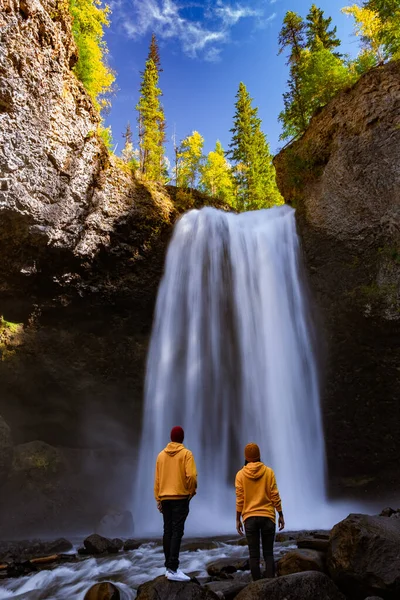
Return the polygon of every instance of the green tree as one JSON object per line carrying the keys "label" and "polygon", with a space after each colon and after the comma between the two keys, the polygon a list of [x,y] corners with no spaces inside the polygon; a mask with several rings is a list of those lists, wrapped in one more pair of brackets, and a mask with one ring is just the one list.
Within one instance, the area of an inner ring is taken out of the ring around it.
{"label": "green tree", "polygon": [[300,72],[301,68],[302,53],[306,45],[305,38],[305,24],[300,16],[296,12],[288,11],[285,16],[278,40],[279,44],[279,50],[278,54],[282,54],[288,48],[288,57],[287,64],[290,68],[290,75],[287,84],[289,89],[283,94],[284,110],[280,113],[279,118],[283,125],[284,132],[281,137],[282,140],[294,136],[293,131],[305,131],[308,124],[308,112],[301,91],[301,76]]}
{"label": "green tree", "polygon": [[283,201],[277,188],[275,178],[275,170],[272,163],[272,158],[266,138],[261,129],[261,121],[258,116],[258,109],[252,107],[252,100],[245,86],[241,81],[236,97],[234,123],[231,130],[232,136],[228,154],[233,163],[233,175],[235,180],[236,196],[236,207],[240,210],[249,210],[272,206]]}
{"label": "green tree", "polygon": [[205,193],[223,200],[229,204],[234,204],[234,184],[231,166],[227,160],[221,143],[217,140],[214,152],[210,151],[205,162],[200,169],[201,175],[199,185],[200,189]]}
{"label": "green tree", "polygon": [[145,69],[142,75],[142,79],[140,91],[140,98],[136,108],[139,112],[139,126],[141,130],[139,142],[140,154],[140,171],[146,179],[156,181],[163,181],[164,161],[164,147],[162,143],[162,132],[160,128],[160,123],[163,117],[160,101],[161,91],[158,86],[158,82],[159,78],[157,68],[152,59],[147,60]]}
{"label": "green tree", "polygon": [[177,155],[177,171],[176,178],[178,187],[190,188],[195,188],[203,158],[204,139],[198,131],[193,131],[191,135],[187,136],[181,143]]}
{"label": "green tree", "polygon": [[78,60],[73,70],[88,92],[98,110],[104,109],[110,106],[109,96],[115,79],[115,75],[108,65],[106,58],[108,51],[104,36],[104,28],[109,26],[109,19],[110,9],[106,4],[103,8],[101,0],[69,0],[69,7],[72,18],[72,30],[78,50]]}
{"label": "green tree", "polygon": [[[324,18],[324,11],[313,4],[306,18],[306,27],[307,47],[312,51],[319,49],[319,42],[322,43],[323,48],[333,51],[336,48],[340,46],[341,42],[336,36],[337,29],[336,25],[333,29],[329,30],[332,21],[332,17]],[[340,58],[340,53],[335,53],[336,56]]]}

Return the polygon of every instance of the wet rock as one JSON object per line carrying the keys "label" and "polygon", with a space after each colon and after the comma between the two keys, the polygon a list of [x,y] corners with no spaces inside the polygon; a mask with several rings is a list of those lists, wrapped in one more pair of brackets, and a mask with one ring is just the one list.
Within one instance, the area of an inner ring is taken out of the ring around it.
{"label": "wet rock", "polygon": [[327,559],[328,571],[332,578],[345,594],[356,600],[362,600],[369,595],[381,595],[388,599],[397,600],[400,596],[400,520],[384,517],[375,517],[358,514],[352,514],[333,528],[330,543]]}
{"label": "wet rock", "polygon": [[219,598],[214,592],[205,588],[194,582],[172,582],[167,580],[164,575],[146,583],[138,587],[137,600],[215,600]]}
{"label": "wet rock", "polygon": [[120,600],[120,593],[117,587],[113,583],[109,582],[103,582],[94,585],[87,591],[84,597],[84,600]]}
{"label": "wet rock", "polygon": [[383,509],[379,516],[384,517],[396,517],[396,515],[400,513],[400,509],[395,510],[389,507],[384,509]]}
{"label": "wet rock", "polygon": [[233,600],[248,584],[247,582],[243,582],[234,580],[227,581],[216,581],[207,583],[204,587],[214,592],[216,595],[224,600]]}
{"label": "wet rock", "polygon": [[340,600],[346,600],[345,597],[334,584],[331,579],[324,574],[319,572],[309,571],[310,572],[298,573],[272,579],[265,579],[252,583],[236,596],[237,600]]}
{"label": "wet rock", "polygon": [[181,547],[181,551],[185,551],[192,552],[199,550],[210,550],[219,547],[219,543],[213,540],[208,540],[200,539],[198,540],[190,540],[182,543]]}
{"label": "wet rock", "polygon": [[316,550],[308,549],[298,549],[287,552],[278,562],[277,567],[278,574],[281,576],[307,571],[316,571],[325,572],[325,554]]}
{"label": "wet rock", "polygon": [[84,546],[86,550],[87,550],[89,554],[97,555],[106,553],[110,547],[113,548],[114,546],[112,545],[110,540],[104,537],[97,534],[92,534],[84,540]]}
{"label": "wet rock", "polygon": [[141,544],[137,541],[133,539],[130,539],[126,540],[123,546],[124,551],[126,552],[138,549],[139,548]]}
{"label": "wet rock", "polygon": [[13,444],[12,440],[11,431],[9,427],[2,417],[0,415],[0,487],[7,477],[10,471],[12,463],[13,457]]}
{"label": "wet rock", "polygon": [[9,560],[17,562],[26,561],[33,558],[37,558],[57,554],[65,553],[73,549],[73,544],[64,538],[60,538],[58,539],[49,541],[33,540],[29,540],[14,542],[0,542],[0,560]]}
{"label": "wet rock", "polygon": [[207,564],[206,569],[210,576],[219,577],[222,575],[230,574],[234,573],[238,571],[244,571],[249,570],[249,559],[222,558],[216,561],[211,562]]}
{"label": "wet rock", "polygon": [[108,553],[112,554],[116,554],[117,553],[123,548],[124,544],[122,540],[118,538],[113,538],[115,539],[109,540],[108,548],[107,549]]}
{"label": "wet rock", "polygon": [[112,538],[120,536],[126,538],[132,536],[134,532],[134,524],[132,514],[129,510],[121,511],[111,509],[107,514],[103,516],[96,528],[96,533],[105,537]]}
{"label": "wet rock", "polygon": [[329,538],[324,538],[309,537],[305,538],[297,539],[297,547],[300,549],[307,549],[314,550],[322,552],[327,552],[329,544]]}

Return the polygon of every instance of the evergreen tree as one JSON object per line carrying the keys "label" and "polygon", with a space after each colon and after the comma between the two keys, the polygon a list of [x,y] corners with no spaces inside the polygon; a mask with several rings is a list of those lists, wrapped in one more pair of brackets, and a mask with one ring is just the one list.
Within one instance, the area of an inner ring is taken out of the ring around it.
{"label": "evergreen tree", "polygon": [[140,91],[140,98],[136,108],[139,112],[139,118],[140,136],[139,140],[140,154],[140,170],[143,176],[148,180],[163,181],[164,159],[164,147],[162,143],[162,133],[160,127],[160,123],[163,117],[160,101],[161,91],[158,86],[158,71],[152,59],[149,59],[146,63],[146,67],[142,75],[142,79]]}
{"label": "evergreen tree", "polygon": [[224,151],[220,141],[216,142],[215,150],[210,152],[207,157],[205,164],[200,168],[201,176],[199,186],[202,191],[207,194],[218,198],[230,204],[234,204],[234,185],[231,167],[225,157]]}
{"label": "evergreen tree", "polygon": [[197,131],[193,131],[191,135],[187,136],[181,143],[177,156],[178,160],[176,177],[178,186],[186,188],[195,188],[197,179],[200,173],[200,169],[203,158],[203,153],[204,139]]}
{"label": "evergreen tree", "polygon": [[232,139],[228,153],[234,164],[232,172],[235,179],[236,197],[236,207],[240,210],[258,209],[283,202],[276,185],[275,173],[268,144],[264,135],[261,130],[261,121],[258,117],[258,109],[252,107],[252,100],[245,86],[241,81],[236,97],[234,123],[232,130]]}
{"label": "evergreen tree", "polygon": [[308,119],[307,108],[302,97],[301,90],[301,80],[300,73],[301,67],[302,53],[306,45],[305,40],[305,24],[299,15],[296,12],[288,11],[285,16],[282,28],[279,35],[279,54],[284,52],[288,47],[289,51],[287,64],[290,66],[290,76],[288,82],[288,91],[283,94],[284,109],[279,116],[279,120],[283,123],[284,132],[280,139],[284,139],[293,135],[292,131],[305,131],[308,124]]}
{"label": "evergreen tree", "polygon": [[[307,46],[311,51],[315,51],[318,46],[318,41],[322,44],[323,48],[333,51],[336,48],[340,46],[341,42],[336,36],[337,29],[336,25],[333,29],[329,30],[332,21],[332,17],[324,18],[324,11],[313,4],[311,7],[306,19],[306,28]],[[333,53],[339,58],[342,56],[338,53]]]}

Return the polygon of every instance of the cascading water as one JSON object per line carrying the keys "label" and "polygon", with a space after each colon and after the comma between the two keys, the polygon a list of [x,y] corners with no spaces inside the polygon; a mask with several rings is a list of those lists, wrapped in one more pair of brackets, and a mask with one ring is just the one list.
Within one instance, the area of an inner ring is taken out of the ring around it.
{"label": "cascading water", "polygon": [[137,525],[141,533],[160,533],[160,527],[155,521],[155,503],[152,495],[154,466],[157,454],[168,443],[171,426],[179,424],[185,428],[185,444],[193,451],[197,464],[199,480],[198,494],[192,502],[188,528],[197,535],[234,530],[234,475],[243,463],[243,447],[252,440],[260,445],[263,461],[275,470],[287,523],[290,528],[321,527],[318,517],[325,505],[325,457],[312,322],[301,272],[299,245],[293,209],[285,206],[237,215],[209,208],[187,212],[178,222],[168,251],[165,273],[159,291],[147,367],[144,418],[134,502]]}

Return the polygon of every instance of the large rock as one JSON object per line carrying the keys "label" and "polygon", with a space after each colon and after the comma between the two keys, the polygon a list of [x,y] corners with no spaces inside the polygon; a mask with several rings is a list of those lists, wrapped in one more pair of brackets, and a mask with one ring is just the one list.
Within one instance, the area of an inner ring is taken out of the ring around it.
{"label": "large rock", "polygon": [[39,540],[29,540],[9,542],[5,541],[0,542],[0,561],[6,561],[23,562],[35,558],[44,557],[71,551],[74,548],[71,542],[64,538],[59,538],[59,539],[47,541]]}
{"label": "large rock", "polygon": [[249,570],[249,558],[242,558],[236,559],[233,557],[231,558],[224,558],[211,562],[206,565],[206,569],[209,575],[218,577],[222,575],[231,574],[237,571],[244,571]]}
{"label": "large rock", "polygon": [[337,484],[365,497],[369,492],[384,497],[384,484],[390,492],[400,483],[399,463],[400,459],[400,420],[398,416],[400,346],[397,341],[400,337],[400,130],[400,62],[396,61],[372,70],[363,76],[354,87],[343,91],[315,115],[305,135],[279,153],[275,160],[279,188],[285,199],[296,207],[297,221],[316,304],[314,314],[326,342],[326,348],[321,344],[317,352],[326,368],[322,400],[330,475],[342,480]]}
{"label": "large rock", "polygon": [[352,514],[333,528],[330,543],[327,562],[330,575],[340,588],[353,598],[362,600],[369,595],[382,595],[386,598],[394,600],[400,598],[400,521],[392,518]]}
{"label": "large rock", "polygon": [[120,593],[117,587],[113,583],[109,582],[103,582],[94,585],[87,591],[85,595],[84,600],[120,600]]}
{"label": "large rock", "polygon": [[0,415],[0,486],[3,484],[9,473],[11,468],[13,457],[13,443],[10,428]]}
{"label": "large rock", "polygon": [[324,553],[311,549],[298,549],[296,550],[292,550],[286,553],[277,563],[277,570],[279,575],[282,576],[305,571],[316,571],[325,572],[325,557]]}
{"label": "large rock", "polygon": [[308,572],[293,574],[273,579],[268,579],[260,580],[251,584],[246,588],[237,596],[237,600],[346,600],[344,595],[340,592],[331,579],[324,574],[319,572],[310,571]]}
{"label": "large rock", "polygon": [[[88,554],[96,555],[100,555],[105,553],[114,554],[118,553],[123,546],[123,541],[117,538],[111,540],[97,534],[93,534],[84,539],[84,545],[85,549]],[[85,554],[83,551],[81,554]]]}
{"label": "large rock", "polygon": [[146,583],[138,587],[137,600],[217,600],[218,596],[212,591],[202,587],[198,584],[193,582],[173,582],[166,579],[164,575]]}
{"label": "large rock", "polygon": [[249,582],[245,582],[238,580],[228,580],[226,581],[213,581],[205,584],[204,587],[212,591],[219,597],[223,600],[234,600],[242,590],[246,588]]}

